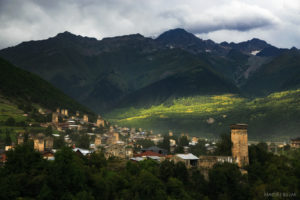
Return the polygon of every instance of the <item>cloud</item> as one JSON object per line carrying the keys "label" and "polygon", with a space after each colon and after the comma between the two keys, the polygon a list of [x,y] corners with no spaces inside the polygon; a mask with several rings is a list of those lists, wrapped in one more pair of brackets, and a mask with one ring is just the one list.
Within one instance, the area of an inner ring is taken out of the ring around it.
{"label": "cloud", "polygon": [[233,0],[216,0],[212,1],[196,0],[183,1],[181,0],[153,0],[149,1],[137,0],[66,0],[62,1],[36,0],[16,0],[12,1],[6,0],[0,0],[0,48],[18,44],[22,41],[44,39],[55,35],[66,30],[79,35],[101,38],[134,33],[140,33],[146,36],[156,36],[164,31],[173,28],[182,27],[193,33],[205,38],[220,41],[238,41],[242,39],[250,39],[253,37],[258,37],[266,40],[276,45],[288,47],[299,44],[299,35],[300,15],[299,17],[300,3],[296,0],[288,0],[284,1],[278,0],[245,0],[241,1]]}
{"label": "cloud", "polygon": [[162,14],[167,17],[176,18],[181,26],[186,28],[195,34],[206,33],[222,30],[227,30],[248,31],[253,29],[260,28],[269,27],[275,25],[279,21],[276,16],[275,16],[267,10],[254,5],[249,5],[244,3],[238,2],[233,2],[231,3],[217,6],[213,6],[209,8],[205,9],[201,12],[197,12],[197,10],[195,7],[187,6],[172,10]]}

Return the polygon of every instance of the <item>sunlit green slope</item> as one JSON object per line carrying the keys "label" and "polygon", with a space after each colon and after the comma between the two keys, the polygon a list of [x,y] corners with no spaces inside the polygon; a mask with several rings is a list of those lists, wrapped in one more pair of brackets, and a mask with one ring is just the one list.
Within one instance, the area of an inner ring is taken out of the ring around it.
{"label": "sunlit green slope", "polygon": [[218,134],[229,131],[229,125],[233,123],[249,123],[249,135],[250,139],[286,139],[300,134],[300,89],[288,91],[274,93],[264,98],[258,98],[250,100],[236,95],[230,94],[215,96],[199,96],[186,98],[182,98],[175,100],[169,105],[163,105],[153,106],[149,108],[127,108],[115,110],[105,116],[111,121],[120,125],[132,127],[141,127],[163,133],[172,130],[176,133],[188,133],[192,135],[211,137],[216,137]]}

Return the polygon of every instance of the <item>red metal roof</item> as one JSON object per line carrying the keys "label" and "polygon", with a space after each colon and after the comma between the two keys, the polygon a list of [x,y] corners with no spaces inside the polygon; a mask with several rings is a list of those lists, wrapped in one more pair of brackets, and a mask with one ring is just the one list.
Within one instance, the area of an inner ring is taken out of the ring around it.
{"label": "red metal roof", "polygon": [[152,156],[164,157],[164,155],[154,152],[150,151],[147,151],[139,154],[136,154],[135,157]]}

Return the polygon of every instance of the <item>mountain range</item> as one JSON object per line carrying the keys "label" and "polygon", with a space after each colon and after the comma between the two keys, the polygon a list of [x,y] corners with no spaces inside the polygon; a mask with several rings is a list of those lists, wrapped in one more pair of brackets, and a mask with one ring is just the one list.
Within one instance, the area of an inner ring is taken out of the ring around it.
{"label": "mountain range", "polygon": [[80,104],[46,81],[36,75],[29,72],[21,69],[13,65],[0,57],[0,99],[3,107],[7,105],[11,106],[15,106],[21,108],[28,106],[39,107],[44,109],[48,109],[53,111],[57,108],[64,108],[68,109],[70,113],[74,113],[77,111],[93,114],[93,112]]}
{"label": "mountain range", "polygon": [[115,109],[124,109],[132,107],[139,108],[147,108],[163,104],[167,105],[178,99],[200,96],[232,94],[251,99],[259,97],[265,97],[275,92],[297,89],[300,85],[300,52],[297,48],[287,49],[278,48],[262,40],[256,38],[243,42],[237,43],[227,42],[217,43],[211,40],[203,40],[180,28],[167,31],[163,33],[155,39],[136,34],[107,38],[101,40],[75,35],[69,32],[60,33],[53,37],[45,40],[24,42],[16,46],[0,50],[0,56],[21,68],[36,74],[48,81],[65,93],[89,108],[101,114],[113,113]]}
{"label": "mountain range", "polygon": [[[169,98],[199,94],[220,93],[241,93],[255,95],[265,95],[271,92],[293,87],[294,82],[298,83],[294,73],[288,75],[278,83],[276,76],[281,75],[280,66],[272,68],[272,61],[277,59],[281,61],[280,65],[284,66],[290,63],[287,57],[292,56],[297,57],[298,50],[279,49],[259,39],[254,39],[239,43],[230,43],[224,42],[219,44],[209,40],[203,40],[182,29],[174,29],[163,33],[155,39],[148,38],[138,34],[109,38],[99,39],[77,36],[69,32],[64,32],[46,40],[24,42],[14,47],[7,48],[0,51],[0,55],[19,67],[37,74],[61,89],[67,94],[97,112],[106,112],[119,105],[123,105],[130,100],[130,105],[134,105],[135,101],[131,97],[137,99],[137,104],[143,104],[143,99],[150,103],[154,102],[159,103]],[[264,75],[267,69],[273,73],[272,79],[261,88],[254,88],[256,82],[265,82]],[[291,65],[288,70],[295,70],[295,66]],[[204,77],[209,77],[205,81]],[[181,85],[182,89],[177,88]]]}

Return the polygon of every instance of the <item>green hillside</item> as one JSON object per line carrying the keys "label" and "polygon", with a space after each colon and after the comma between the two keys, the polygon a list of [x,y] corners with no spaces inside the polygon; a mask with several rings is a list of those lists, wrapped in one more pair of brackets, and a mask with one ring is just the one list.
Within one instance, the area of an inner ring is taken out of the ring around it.
{"label": "green hillside", "polygon": [[25,121],[26,119],[26,117],[24,115],[24,111],[20,109],[14,104],[5,99],[0,97],[0,121],[6,121],[9,117],[14,118],[17,122],[21,121]]}
{"label": "green hillside", "polygon": [[[27,105],[37,104],[42,107],[49,109],[54,110],[58,107],[66,108],[70,110],[70,112],[74,112],[78,110],[86,112],[90,112],[90,111],[54,87],[46,81],[31,73],[18,68],[1,58],[0,59],[0,93],[3,98],[14,104],[19,105],[19,107],[23,107]],[[8,105],[4,101],[3,106],[6,105],[9,107],[3,110],[10,110],[9,105]]]}
{"label": "green hillside", "polygon": [[249,124],[249,139],[275,139],[273,140],[286,139],[299,135],[300,125],[300,89],[288,91],[274,93],[264,98],[256,98],[251,100],[231,94],[199,96],[186,98],[180,98],[174,101],[169,105],[159,105],[148,108],[136,108],[132,107],[115,110],[105,116],[112,122],[125,126],[134,127],[141,127],[147,129],[152,129],[157,132],[164,133],[171,129],[176,133],[188,133],[192,135],[211,137],[217,137],[219,134],[229,132],[229,125],[233,123],[243,122]]}
{"label": "green hillside", "polygon": [[265,64],[250,77],[246,84],[242,86],[242,90],[246,93],[250,95],[258,95],[263,96],[271,93],[272,92],[281,91],[283,90],[299,88],[300,86],[300,51],[296,49],[292,49],[283,52],[283,53],[276,57],[270,62]]}
{"label": "green hillside", "polygon": [[201,66],[194,67],[195,68],[173,75],[161,80],[130,94],[123,99],[119,105],[119,107],[134,106],[144,107],[164,103],[170,102],[174,99],[181,97],[185,97],[199,95],[219,94],[230,93],[238,93],[239,91],[237,87],[236,87],[230,82],[206,68]]}
{"label": "green hillside", "polygon": [[[95,39],[78,36],[68,33],[63,33],[47,40],[26,42],[11,48],[4,49],[0,51],[0,55],[20,67],[36,74],[48,81],[68,95],[97,112],[102,113],[108,111],[123,102],[123,99],[141,89],[149,86],[169,77],[175,76],[199,66],[207,71],[213,70],[208,61],[199,56],[194,55],[182,49],[165,47],[158,42],[150,38],[146,38],[139,34],[108,38],[99,41]],[[206,81],[202,80],[201,88],[205,88],[215,80],[221,80],[223,76],[218,73],[214,73],[209,76],[213,79]],[[227,88],[222,92],[229,92]],[[230,84],[225,81],[224,85]]]}

